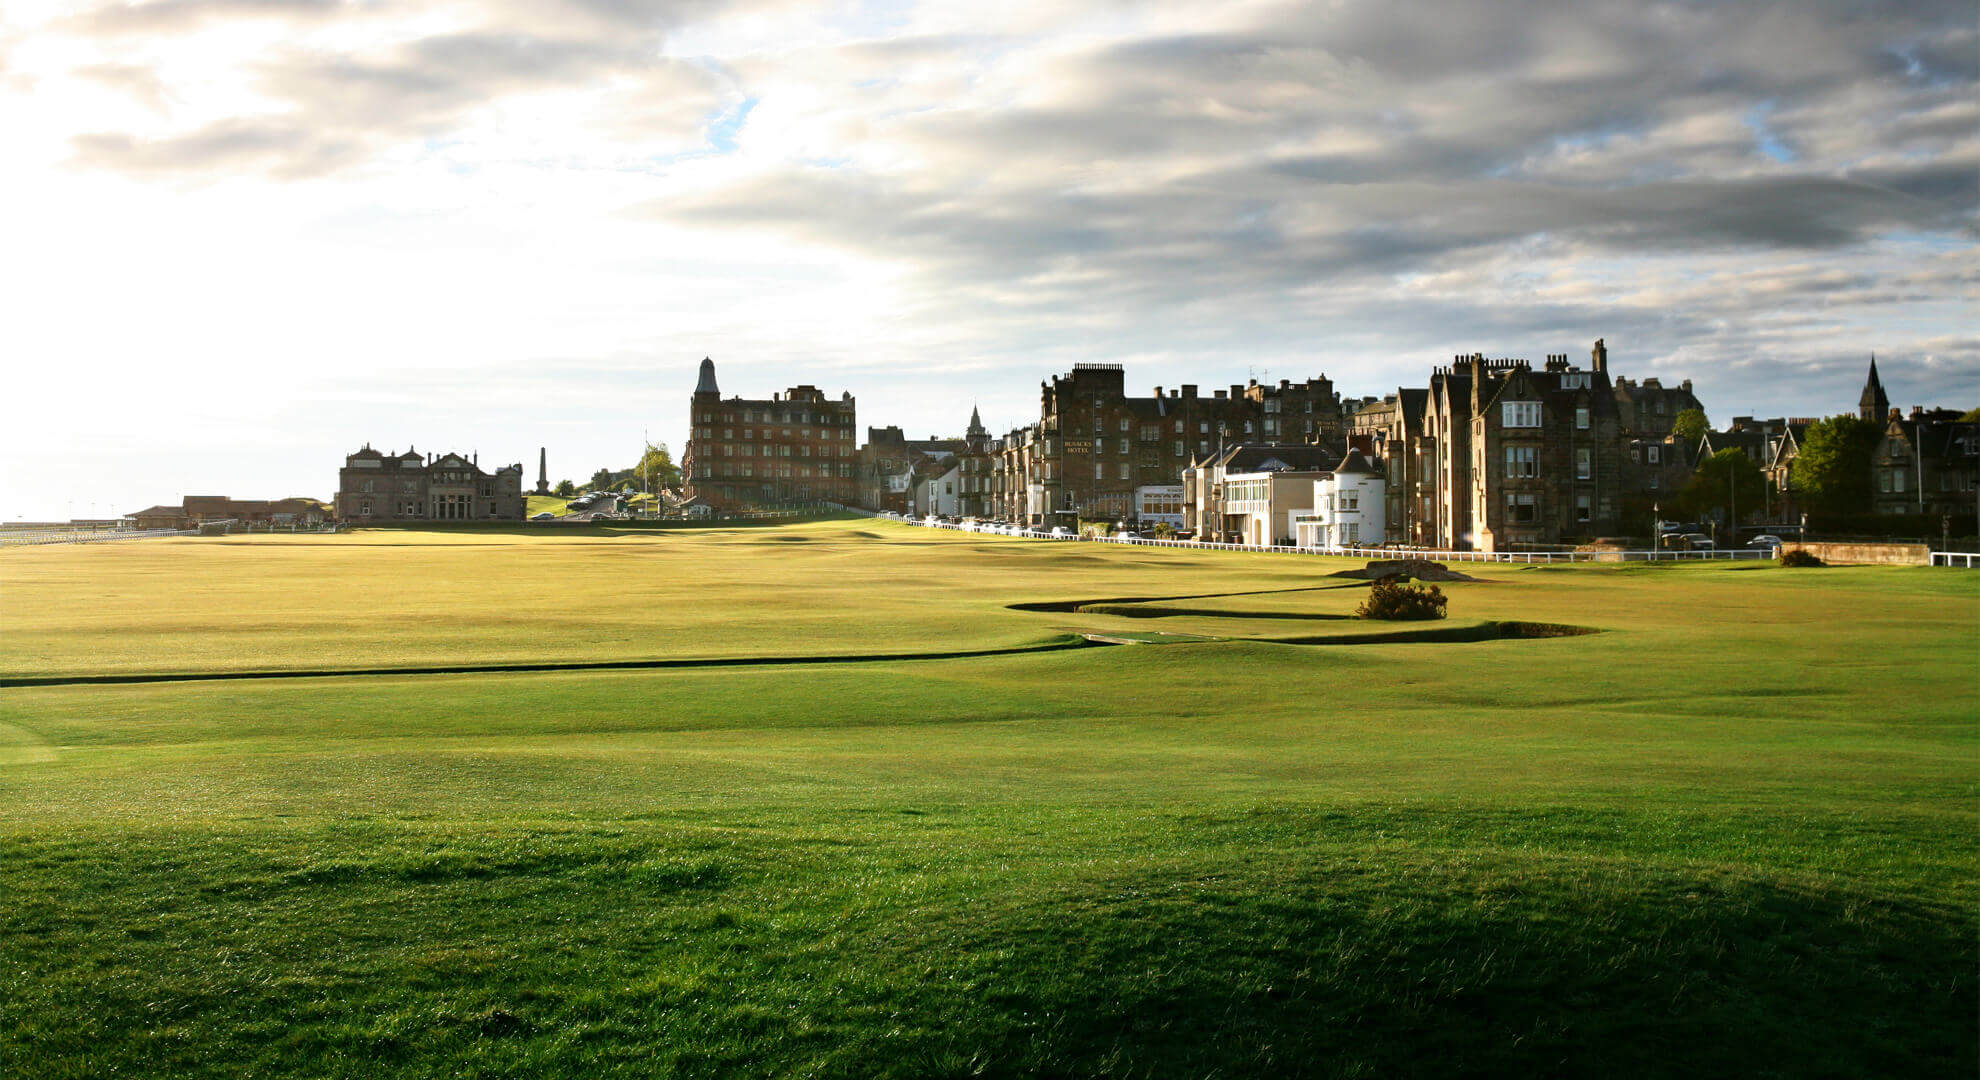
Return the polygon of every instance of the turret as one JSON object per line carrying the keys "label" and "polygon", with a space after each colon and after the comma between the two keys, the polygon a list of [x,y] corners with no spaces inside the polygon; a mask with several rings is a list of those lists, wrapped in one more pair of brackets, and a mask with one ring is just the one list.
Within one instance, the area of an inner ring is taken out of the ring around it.
{"label": "turret", "polygon": [[700,364],[698,381],[695,393],[697,397],[704,395],[719,396],[719,389],[717,383],[712,358],[704,357]]}

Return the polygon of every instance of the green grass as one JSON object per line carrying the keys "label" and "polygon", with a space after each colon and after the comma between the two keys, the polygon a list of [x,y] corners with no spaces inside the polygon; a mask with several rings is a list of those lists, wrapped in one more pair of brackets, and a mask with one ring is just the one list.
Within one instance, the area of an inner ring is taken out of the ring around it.
{"label": "green grass", "polygon": [[0,1057],[33,1075],[820,1076],[1970,1075],[1974,1059],[1979,578],[1933,569],[1482,568],[1484,582],[1447,584],[1454,624],[1524,619],[1600,629],[1580,638],[1319,647],[1281,642],[1368,632],[1332,560],[1053,544],[834,521],[781,528],[561,535],[371,533],[0,552],[0,676],[367,667],[420,662],[882,654],[1013,647],[1080,631],[1166,643],[954,660],[612,672],[359,677],[0,689]]}
{"label": "green grass", "polygon": [[560,496],[525,495],[525,517],[532,517],[539,513],[547,512],[561,515],[567,511],[568,499]]}

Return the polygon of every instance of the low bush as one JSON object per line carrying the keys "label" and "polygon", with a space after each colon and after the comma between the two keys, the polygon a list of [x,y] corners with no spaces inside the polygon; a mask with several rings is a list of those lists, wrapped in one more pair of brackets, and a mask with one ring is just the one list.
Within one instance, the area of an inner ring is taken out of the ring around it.
{"label": "low bush", "polygon": [[1371,588],[1368,598],[1355,612],[1357,617],[1368,619],[1397,620],[1430,620],[1446,618],[1447,599],[1436,585],[1412,585],[1389,581],[1378,581]]}
{"label": "low bush", "polygon": [[1827,565],[1821,558],[1804,549],[1783,549],[1778,556],[1778,564],[1783,567],[1819,567]]}

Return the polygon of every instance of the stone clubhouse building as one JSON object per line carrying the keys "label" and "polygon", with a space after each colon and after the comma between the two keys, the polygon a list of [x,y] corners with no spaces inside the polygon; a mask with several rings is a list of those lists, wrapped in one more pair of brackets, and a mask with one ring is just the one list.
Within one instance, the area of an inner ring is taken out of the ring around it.
{"label": "stone clubhouse building", "polygon": [[523,467],[519,462],[486,473],[478,467],[478,455],[442,454],[424,456],[410,448],[405,453],[380,453],[368,445],[348,456],[340,472],[334,512],[338,519],[357,525],[402,522],[453,521],[522,521],[527,503],[522,490]]}

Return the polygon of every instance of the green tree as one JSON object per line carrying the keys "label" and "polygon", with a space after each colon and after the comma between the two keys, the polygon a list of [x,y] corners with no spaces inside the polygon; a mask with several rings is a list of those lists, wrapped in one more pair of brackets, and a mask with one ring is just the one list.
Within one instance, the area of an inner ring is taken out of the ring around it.
{"label": "green tree", "polygon": [[1680,504],[1687,516],[1700,518],[1717,515],[1736,525],[1732,515],[1749,516],[1761,510],[1766,480],[1758,465],[1741,449],[1729,448],[1718,452],[1701,461],[1680,494]]}
{"label": "green tree", "polygon": [[1688,408],[1681,411],[1674,417],[1672,430],[1688,445],[1695,445],[1709,428],[1709,420],[1706,413],[1701,408]]}
{"label": "green tree", "polygon": [[1980,408],[1976,408],[1967,411],[1959,418],[1960,422],[1980,422]]}
{"label": "green tree", "polygon": [[643,480],[653,491],[681,486],[681,472],[673,460],[666,444],[647,444],[643,456],[633,471],[635,478]]}
{"label": "green tree", "polygon": [[555,495],[568,498],[577,495],[577,490],[576,485],[570,479],[563,479],[553,489]]}
{"label": "green tree", "polygon": [[1870,511],[1871,483],[1871,459],[1883,432],[1882,426],[1845,413],[1811,424],[1791,465],[1790,482],[1798,498],[1813,511],[1828,516],[1861,514]]}
{"label": "green tree", "polygon": [[585,490],[600,491],[611,488],[614,482],[614,472],[607,468],[601,468],[595,472],[585,486]]}

